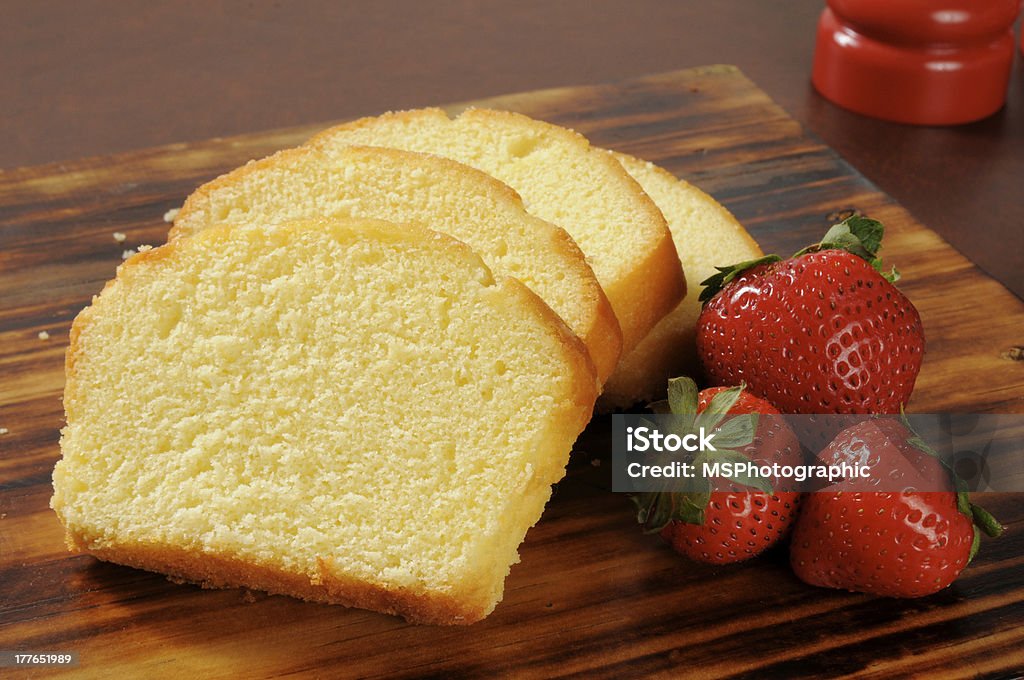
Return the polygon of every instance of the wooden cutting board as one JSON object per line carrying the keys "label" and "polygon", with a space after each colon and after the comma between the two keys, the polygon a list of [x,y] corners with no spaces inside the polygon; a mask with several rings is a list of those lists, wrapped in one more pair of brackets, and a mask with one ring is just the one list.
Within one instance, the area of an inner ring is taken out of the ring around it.
{"label": "wooden cutting board", "polygon": [[[200,183],[251,158],[298,144],[322,125],[161,148],[0,173],[0,426],[10,431],[0,436],[0,651],[77,651],[84,677],[459,676],[672,676],[812,678],[839,674],[1014,677],[1024,670],[1024,495],[989,495],[983,501],[1009,527],[1003,539],[986,542],[979,557],[954,586],[932,597],[904,602],[810,588],[790,574],[783,549],[738,567],[718,568],[690,564],[635,528],[628,498],[610,492],[609,420],[597,419],[580,440],[566,476],[539,524],[530,532],[507,582],[505,598],[488,620],[467,628],[417,627],[390,616],[239,591],[205,591],[154,575],[65,553],[60,528],[48,505],[62,419],[63,357],[70,321],[113,274],[125,248],[163,242],[168,225],[161,218]],[[912,405],[912,411],[1024,412],[1024,362],[1011,360],[1011,348],[1024,343],[1024,306],[807,133],[734,67],[713,66],[600,85],[517,94],[474,103],[511,109],[578,129],[595,143],[648,158],[702,187],[729,207],[769,251],[791,252],[816,238],[836,213],[854,208],[884,221],[889,229],[885,256],[906,274],[901,286],[921,310],[929,347]],[[42,677],[51,671],[0,671],[14,677]]]}

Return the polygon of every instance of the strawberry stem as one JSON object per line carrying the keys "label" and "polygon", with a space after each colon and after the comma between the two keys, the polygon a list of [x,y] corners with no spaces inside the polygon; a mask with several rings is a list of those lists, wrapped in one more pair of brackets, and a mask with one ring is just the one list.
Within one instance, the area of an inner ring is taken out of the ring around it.
{"label": "strawberry stem", "polygon": [[972,503],[971,510],[975,524],[990,537],[994,538],[999,536],[1003,533],[1004,528],[993,515],[980,506]]}
{"label": "strawberry stem", "polygon": [[[970,515],[972,518],[975,529],[971,548],[968,560],[968,564],[974,559],[980,547],[980,539],[982,530],[989,537],[994,538],[999,536],[1003,533],[1004,528],[993,515],[980,506],[969,502],[970,510]],[[980,527],[981,531],[977,531]]]}

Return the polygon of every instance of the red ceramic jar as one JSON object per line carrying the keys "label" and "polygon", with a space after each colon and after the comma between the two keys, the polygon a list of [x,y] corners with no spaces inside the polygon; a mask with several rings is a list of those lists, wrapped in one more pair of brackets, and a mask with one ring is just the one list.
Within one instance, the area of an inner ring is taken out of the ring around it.
{"label": "red ceramic jar", "polygon": [[835,103],[858,113],[897,122],[928,125],[952,125],[981,119],[997,111],[1004,104],[1015,48],[1012,27],[1020,7],[1020,0],[830,0],[819,21],[811,82],[821,94]]}

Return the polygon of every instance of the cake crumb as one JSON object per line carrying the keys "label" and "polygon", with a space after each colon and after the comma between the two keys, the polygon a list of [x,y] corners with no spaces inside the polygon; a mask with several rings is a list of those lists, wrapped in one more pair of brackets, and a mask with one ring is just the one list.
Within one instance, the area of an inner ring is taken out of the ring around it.
{"label": "cake crumb", "polygon": [[149,245],[140,245],[135,249],[128,249],[123,251],[122,256],[122,260],[126,260],[138,253],[146,252],[153,249],[153,246]]}
{"label": "cake crumb", "polygon": [[163,219],[165,223],[172,223],[178,214],[181,208],[174,208],[169,210],[164,214]]}
{"label": "cake crumb", "polygon": [[250,590],[246,589],[243,594],[242,597],[243,602],[249,603],[253,603],[257,602],[257,598],[255,594]]}
{"label": "cake crumb", "polygon": [[112,235],[115,241],[119,243],[123,243],[127,237],[125,233],[119,232],[114,232]]}
{"label": "cake crumb", "polygon": [[596,458],[590,461],[590,464],[594,467],[600,467],[601,465],[601,460]]}
{"label": "cake crumb", "polygon": [[38,338],[41,340],[47,340],[50,338],[50,334],[47,331],[43,330],[45,331],[40,331],[38,334]]}
{"label": "cake crumb", "polygon": [[9,429],[5,427],[0,427],[0,435],[5,435],[9,433]]}

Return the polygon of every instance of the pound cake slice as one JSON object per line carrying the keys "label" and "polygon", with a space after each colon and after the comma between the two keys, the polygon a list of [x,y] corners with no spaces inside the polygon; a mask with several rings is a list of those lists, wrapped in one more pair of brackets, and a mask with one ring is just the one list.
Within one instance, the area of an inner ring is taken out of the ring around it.
{"label": "pound cake slice", "polygon": [[697,319],[700,311],[700,282],[717,272],[715,267],[762,257],[761,249],[729,211],[701,190],[653,164],[624,154],[610,153],[636,179],[665,215],[691,284],[685,299],[653,329],[634,350],[624,356],[612,377],[606,384],[599,410],[627,407],[637,402],[663,398],[669,378],[681,375],[696,375],[699,370],[695,343]]}
{"label": "pound cake slice", "polygon": [[556,481],[562,478],[572,444],[591,414],[597,392],[595,374],[582,344],[542,301],[514,278],[494,277],[476,253],[449,236],[419,228],[350,220],[213,228],[130,258],[72,325],[64,400],[66,415],[51,504],[65,527],[69,547],[109,561],[155,571],[211,587],[244,587],[401,615],[414,622],[466,625],[487,615],[502,597],[503,583],[527,529],[537,521]]}
{"label": "pound cake slice", "polygon": [[471,108],[452,120],[441,109],[422,109],[366,118],[325,130],[306,144],[335,155],[350,145],[381,146],[435,154],[459,161],[490,174],[520,193],[529,212],[567,230],[579,245],[608,296],[623,333],[623,353],[629,352],[683,297],[686,285],[676,250],[662,214],[632,178],[615,161],[576,132],[515,113]]}
{"label": "pound cake slice", "polygon": [[495,273],[517,277],[542,298],[585,343],[602,382],[609,377],[619,358],[622,337],[612,309],[594,274],[570,236],[565,231],[527,213],[515,192],[485,173],[444,158],[390,149],[349,147],[330,154],[316,148],[289,149],[241,167],[200,187],[189,197],[175,219],[170,238],[188,235],[224,222],[277,222],[292,219],[343,216],[378,218],[399,224],[414,223],[455,236],[475,249]]}

